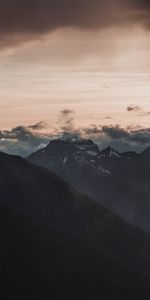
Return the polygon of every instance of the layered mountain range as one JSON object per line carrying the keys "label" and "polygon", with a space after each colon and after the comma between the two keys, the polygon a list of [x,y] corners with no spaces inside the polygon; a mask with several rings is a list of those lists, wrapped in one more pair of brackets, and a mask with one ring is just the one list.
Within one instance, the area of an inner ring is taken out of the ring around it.
{"label": "layered mountain range", "polygon": [[110,147],[100,151],[97,145],[93,142],[94,141],[76,138],[71,139],[57,139],[50,142],[48,146],[34,153],[27,158],[29,161],[35,164],[46,168],[54,172],[69,183],[79,191],[86,194],[94,199],[98,203],[114,212],[129,222],[146,230],[150,231],[150,166],[150,147],[141,153],[129,152],[120,153]]}
{"label": "layered mountain range", "polygon": [[34,165],[21,158],[0,153],[0,235],[1,239],[0,256],[0,290],[5,292],[6,299],[26,299],[29,295],[33,298],[40,299],[96,299],[139,299],[150,296],[150,235],[143,231],[127,223],[89,198],[79,193],[63,180],[48,170]]}

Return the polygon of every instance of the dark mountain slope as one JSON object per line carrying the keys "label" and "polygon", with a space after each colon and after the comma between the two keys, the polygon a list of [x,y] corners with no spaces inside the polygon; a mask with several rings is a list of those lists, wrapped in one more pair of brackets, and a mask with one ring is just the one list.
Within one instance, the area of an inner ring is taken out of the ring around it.
{"label": "dark mountain slope", "polygon": [[91,250],[86,248],[84,244],[61,232],[56,230],[45,223],[34,218],[27,214],[12,208],[0,207],[0,236],[1,240],[0,255],[0,292],[4,295],[3,299],[50,299],[62,300],[89,299],[101,300],[110,299],[140,299],[142,296],[145,300],[150,294],[149,279],[141,273],[136,272],[126,264],[125,266],[114,264],[113,260],[108,259],[106,264],[106,256],[100,252],[98,255]]}
{"label": "dark mountain slope", "polygon": [[[68,231],[82,232],[81,228],[84,227],[84,234],[87,225],[87,232],[91,222],[94,222],[95,217],[94,216],[97,212],[98,206],[90,201],[88,198],[78,193],[69,185],[49,171],[45,169],[35,166],[27,162],[23,159],[19,157],[6,155],[7,154],[0,153],[0,203],[6,205],[12,205],[28,211],[39,217],[46,219],[50,223],[55,224],[58,226],[62,226]],[[100,208],[100,215],[104,215],[107,214],[107,210]],[[85,221],[86,218],[86,225]]]}
{"label": "dark mountain slope", "polygon": [[[0,153],[0,199],[1,205],[10,205],[14,207],[23,209],[32,213],[32,214],[48,221],[50,227],[54,229],[53,239],[50,245],[55,245],[54,250],[57,254],[55,262],[63,255],[62,261],[59,263],[63,264],[64,255],[70,260],[66,262],[68,267],[72,265],[71,274],[69,274],[65,282],[66,286],[70,286],[71,299],[87,299],[89,294],[89,299],[98,299],[102,292],[108,296],[101,299],[108,299],[119,299],[137,299],[138,295],[149,293],[150,273],[150,236],[136,228],[129,225],[105,209],[96,204],[86,197],[79,194],[62,180],[47,170],[35,166],[20,158]],[[11,248],[15,256],[15,250],[18,246],[14,246],[10,236],[18,235],[17,245],[20,240],[23,250],[30,232],[37,226],[22,216],[16,219],[16,215],[12,213],[11,218],[15,217],[14,223],[9,221],[9,218],[6,213],[5,224],[1,223],[1,235],[7,236],[4,229],[8,225],[9,234],[4,243],[9,250],[8,257],[11,255]],[[52,236],[45,237],[37,242],[36,246],[33,245],[34,237],[29,238],[31,247],[29,252],[33,252],[33,262],[35,255],[35,251],[42,251],[39,256],[45,257],[46,262],[41,261],[40,268],[40,273],[42,278],[51,271],[51,260],[50,262],[48,272],[46,267],[50,252],[47,243]],[[63,251],[59,246],[60,252],[56,252],[57,236],[57,232],[63,232],[63,238],[68,239],[68,235],[71,236]],[[52,270],[57,270],[57,273],[61,287],[64,286],[63,278],[71,271],[63,267],[57,269],[54,264]],[[87,297],[78,298],[75,292],[81,289],[80,294],[87,292]],[[75,289],[76,281],[70,282],[69,277],[75,276],[77,279],[78,290]],[[96,290],[95,297],[90,296],[94,289]],[[20,262],[16,261],[18,265],[22,264],[23,257],[21,256]],[[38,257],[33,268],[38,267]],[[58,292],[62,293],[63,289],[58,288]],[[29,259],[29,265],[32,269],[32,263]],[[16,270],[15,274],[19,274],[20,270]],[[56,275],[56,281],[54,280],[55,285],[58,280]],[[29,253],[27,248],[25,255]],[[19,258],[19,252],[17,252],[17,258]],[[77,258],[73,258],[77,252]],[[38,236],[44,235],[41,232]],[[62,298],[58,296],[56,300]],[[29,274],[33,272],[28,270]],[[10,275],[10,284],[12,278]],[[45,245],[44,249],[40,250]],[[66,283],[68,279],[68,285]]]}

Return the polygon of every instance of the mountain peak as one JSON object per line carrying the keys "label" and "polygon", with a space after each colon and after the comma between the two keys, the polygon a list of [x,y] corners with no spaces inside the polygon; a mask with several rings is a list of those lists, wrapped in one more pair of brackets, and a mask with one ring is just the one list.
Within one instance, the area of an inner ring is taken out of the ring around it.
{"label": "mountain peak", "polygon": [[113,157],[120,158],[121,156],[122,155],[111,147],[110,146],[105,149],[101,151],[101,155],[103,155],[105,157],[111,157],[109,158]]}
{"label": "mountain peak", "polygon": [[88,139],[81,138],[77,136],[73,136],[72,138],[71,136],[66,138],[61,138],[55,139],[51,141],[50,141],[49,145],[62,144],[69,144],[73,143],[78,144],[87,144],[94,145],[94,142],[92,140]]}
{"label": "mountain peak", "polygon": [[[60,152],[63,149],[69,151],[78,151],[76,152],[82,151],[80,152],[87,151],[95,151],[97,155],[99,153],[99,149],[98,147],[92,140],[88,139],[84,139],[76,137],[72,137],[74,138],[61,139],[57,139],[50,141],[49,145],[45,148],[47,148],[47,150],[51,150],[52,148],[59,149]],[[44,149],[43,151],[45,151]]]}

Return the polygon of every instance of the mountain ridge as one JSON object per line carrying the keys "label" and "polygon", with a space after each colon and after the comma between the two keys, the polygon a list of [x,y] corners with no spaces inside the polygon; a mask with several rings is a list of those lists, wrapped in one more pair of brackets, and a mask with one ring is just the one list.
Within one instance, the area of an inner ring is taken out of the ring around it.
{"label": "mountain ridge", "polygon": [[51,141],[47,147],[34,153],[26,159],[34,164],[51,170],[68,182],[79,191],[93,198],[98,203],[109,209],[129,222],[150,231],[150,220],[149,222],[150,206],[149,196],[150,190],[150,169],[148,164],[150,148],[144,151],[140,154],[135,152],[126,152],[120,153],[112,148],[109,147],[101,151],[99,150],[97,145],[91,140],[80,140],[80,144],[75,140],[59,140]]}

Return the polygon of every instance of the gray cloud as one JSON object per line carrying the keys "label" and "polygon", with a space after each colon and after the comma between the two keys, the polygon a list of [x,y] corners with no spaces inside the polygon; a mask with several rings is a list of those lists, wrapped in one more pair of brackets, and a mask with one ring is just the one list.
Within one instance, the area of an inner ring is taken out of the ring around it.
{"label": "gray cloud", "polygon": [[13,154],[24,156],[26,156],[37,149],[43,145],[44,145],[48,144],[49,140],[49,136],[45,134],[37,132],[37,130],[42,130],[40,129],[44,128],[44,124],[45,123],[41,122],[36,124],[25,127],[26,126],[18,126],[9,130],[0,130],[0,150],[8,153]]}
{"label": "gray cloud", "polygon": [[145,111],[142,107],[134,105],[131,105],[127,107],[127,111],[130,112],[139,112],[139,116],[144,117],[145,116],[149,116],[150,115],[150,111]]}
{"label": "gray cloud", "polygon": [[35,124],[31,125],[30,124],[27,128],[29,129],[36,130],[41,130],[48,126],[49,125],[45,122],[41,121]]}
{"label": "gray cloud", "polygon": [[143,108],[139,106],[133,105],[131,105],[127,107],[127,111],[130,112],[139,112],[143,110]]}
{"label": "gray cloud", "polygon": [[150,143],[150,128],[142,129],[131,130],[127,130],[122,128],[118,125],[114,126],[116,127],[110,126],[106,126],[102,127],[102,133],[106,134],[106,135],[112,139],[120,140],[121,139],[128,142],[133,142],[141,144],[145,144]]}
{"label": "gray cloud", "polygon": [[0,0],[0,27],[1,47],[12,43],[16,43],[30,39],[36,38],[43,34],[50,32],[59,28],[68,27],[76,27],[84,29],[94,29],[126,24],[129,25],[134,24],[132,25],[140,24],[148,29],[150,25],[150,5],[148,1],[134,0],[84,0],[25,0]]}
{"label": "gray cloud", "polygon": [[65,109],[60,112],[59,122],[58,123],[60,132],[73,132],[74,130],[74,116],[75,112],[73,110]]}
{"label": "gray cloud", "polygon": [[65,118],[67,115],[67,117],[75,113],[73,110],[65,109],[60,112],[63,118]]}
{"label": "gray cloud", "polygon": [[113,118],[108,116],[103,118],[105,120],[112,120]]}
{"label": "gray cloud", "polygon": [[61,118],[63,115],[63,120],[67,120],[67,124],[63,126],[60,121],[60,127],[48,133],[44,133],[39,130],[44,129],[44,123],[40,122],[39,123],[27,126],[18,126],[9,130],[0,130],[0,150],[12,154],[19,155],[25,157],[35,151],[44,147],[48,144],[51,139],[58,138],[71,138],[75,137],[92,139],[99,145],[100,149],[110,146],[121,152],[126,151],[135,151],[140,152],[146,148],[150,146],[150,128],[141,128],[137,129],[131,128],[123,128],[118,125],[112,126],[114,125],[106,126],[96,125],[92,124],[91,126],[87,127],[83,127],[77,128],[74,123],[72,126],[72,119],[71,121],[71,126],[68,120],[69,120],[74,112],[65,110],[61,112]]}
{"label": "gray cloud", "polygon": [[96,126],[92,130],[92,128],[84,130],[85,134],[85,135],[89,136],[88,135],[92,138],[99,144],[101,148],[104,148],[108,146],[111,146],[115,148],[119,151],[131,151],[133,150],[139,152],[150,146],[150,128],[132,129],[128,129],[120,127],[122,126],[117,125],[115,126]]}
{"label": "gray cloud", "polygon": [[[111,146],[115,148],[119,151],[135,151],[139,152],[150,146],[150,128],[139,128],[141,129],[133,128],[123,128],[119,125],[102,126],[102,125],[91,124],[90,126],[85,128],[81,127],[79,128],[75,126],[75,122],[69,126],[63,126],[59,128],[55,131],[55,135],[59,137],[60,136],[64,138],[72,138],[76,136],[83,138],[89,138],[95,141],[99,146],[102,149],[108,146]],[[68,113],[70,117],[70,113],[68,112]]]}

